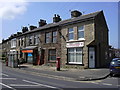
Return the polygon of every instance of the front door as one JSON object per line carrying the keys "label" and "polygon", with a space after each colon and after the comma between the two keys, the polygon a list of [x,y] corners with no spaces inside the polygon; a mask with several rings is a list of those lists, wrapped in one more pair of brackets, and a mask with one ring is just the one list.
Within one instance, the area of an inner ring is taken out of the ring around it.
{"label": "front door", "polygon": [[95,68],[95,48],[93,47],[89,47],[89,68]]}
{"label": "front door", "polygon": [[40,61],[40,65],[44,64],[44,62],[45,50],[43,49],[41,49],[41,56]]}
{"label": "front door", "polygon": [[33,61],[33,54],[32,53],[28,53],[27,56],[27,63],[31,63],[32,65]]}

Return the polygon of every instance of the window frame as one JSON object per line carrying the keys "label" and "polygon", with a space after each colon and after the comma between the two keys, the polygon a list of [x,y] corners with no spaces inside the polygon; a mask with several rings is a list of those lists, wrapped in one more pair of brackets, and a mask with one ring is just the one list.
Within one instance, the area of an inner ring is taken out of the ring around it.
{"label": "window frame", "polygon": [[15,38],[11,40],[11,48],[15,48],[17,43],[16,40],[16,38]]}
{"label": "window frame", "polygon": [[[74,29],[75,28],[71,27],[69,28],[68,29],[68,41],[73,41],[74,39]],[[70,39],[69,35],[70,37],[70,34],[73,34],[73,39]],[[73,31],[70,31],[70,29],[73,29]]]}
{"label": "window frame", "polygon": [[[67,59],[68,57],[67,62],[69,64],[79,64],[83,65],[83,49],[82,47],[76,47],[72,48],[67,48]],[[81,55],[82,59],[82,60],[79,60],[82,62],[77,62],[77,53],[79,53]],[[68,54],[73,53],[74,56],[73,57],[74,60],[72,61],[74,62],[70,61],[70,56],[69,58],[70,55]],[[78,52],[77,52],[77,48],[80,48],[82,50]],[[73,52],[69,52],[69,49],[74,49]],[[75,58],[75,56],[76,56],[76,57]]]}
{"label": "window frame", "polygon": [[[50,57],[53,56],[57,57],[56,53],[56,49],[49,49],[48,52],[48,61],[51,62],[56,62],[56,58],[55,60],[51,60]],[[50,52],[51,50],[55,50],[55,54],[51,54]]]}
{"label": "window frame", "polygon": [[[77,35],[78,40],[84,40],[85,36],[85,26],[83,25],[77,27],[77,31],[78,35],[77,33],[78,37]],[[80,32],[84,32],[82,33],[84,34],[82,38],[80,38],[79,34]],[[83,27],[83,29],[80,29],[79,31],[79,27]]]}
{"label": "window frame", "polygon": [[33,36],[29,36],[29,45],[32,45],[33,43]]}
{"label": "window frame", "polygon": [[[52,43],[56,43],[57,43],[57,36],[57,31],[54,31],[52,33]],[[56,33],[56,35],[54,35],[54,32]],[[54,39],[56,39],[56,41],[54,42]]]}
{"label": "window frame", "polygon": [[[45,43],[52,43],[51,42],[51,32],[46,32],[45,35]],[[49,36],[46,35],[49,34]],[[48,41],[49,42],[47,42],[47,41]]]}
{"label": "window frame", "polygon": [[38,34],[34,35],[34,44],[37,45],[38,43],[38,35],[36,35]]}

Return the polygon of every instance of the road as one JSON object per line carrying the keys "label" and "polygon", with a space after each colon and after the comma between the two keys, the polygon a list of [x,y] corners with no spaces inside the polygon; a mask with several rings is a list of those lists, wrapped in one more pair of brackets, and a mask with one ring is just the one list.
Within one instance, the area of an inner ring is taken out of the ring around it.
{"label": "road", "polygon": [[119,78],[115,77],[109,77],[103,80],[91,81],[71,81],[56,79],[48,77],[37,75],[39,74],[28,73],[18,70],[20,69],[15,69],[8,67],[7,67],[3,65],[2,67],[2,71],[0,75],[1,76],[3,77],[1,78],[0,79],[1,80],[3,81],[0,83],[1,87],[2,85],[2,90],[8,89],[9,90],[17,90],[22,89],[20,90],[27,89],[36,89],[34,90],[38,89],[39,90],[40,88],[43,89],[59,90],[70,89],[75,89],[88,90],[92,90],[97,88],[97,90],[102,90],[106,89],[113,90],[118,90],[118,87],[120,87],[120,82]]}

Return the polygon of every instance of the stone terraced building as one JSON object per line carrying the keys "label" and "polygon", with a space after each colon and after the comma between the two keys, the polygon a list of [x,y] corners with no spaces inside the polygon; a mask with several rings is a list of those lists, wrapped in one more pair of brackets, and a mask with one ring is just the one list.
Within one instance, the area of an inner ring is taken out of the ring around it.
{"label": "stone terraced building", "polygon": [[3,52],[6,56],[8,59],[8,66],[10,66],[15,67],[18,60],[18,59],[25,63],[29,63],[35,65],[41,65],[56,66],[56,58],[59,57],[61,58],[61,67],[70,68],[97,68],[104,67],[108,66],[108,65],[110,61],[108,55],[109,44],[108,41],[108,29],[105,18],[103,12],[104,11],[100,11],[84,15],[80,12],[76,10],[71,12],[71,18],[63,21],[59,15],[55,15],[53,18],[53,23],[47,24],[45,20],[40,20],[39,23],[39,27],[34,26],[30,26],[29,29],[27,27],[23,27],[21,32],[16,32],[18,33],[12,35],[7,39],[2,42]]}

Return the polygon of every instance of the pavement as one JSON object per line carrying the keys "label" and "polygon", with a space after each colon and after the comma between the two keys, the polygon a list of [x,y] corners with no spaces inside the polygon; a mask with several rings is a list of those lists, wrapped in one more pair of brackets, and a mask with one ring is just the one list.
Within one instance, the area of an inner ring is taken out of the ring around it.
{"label": "pavement", "polygon": [[99,80],[104,79],[108,77],[109,77],[109,69],[105,68],[89,69],[72,69],[64,68],[60,68],[60,71],[58,71],[57,72],[56,67],[44,66],[46,65],[38,66],[34,66],[30,64],[24,64],[20,65],[20,70],[21,70],[34,73],[34,74],[38,74],[43,76],[47,76],[53,78],[68,80],[82,81],[86,81]]}

